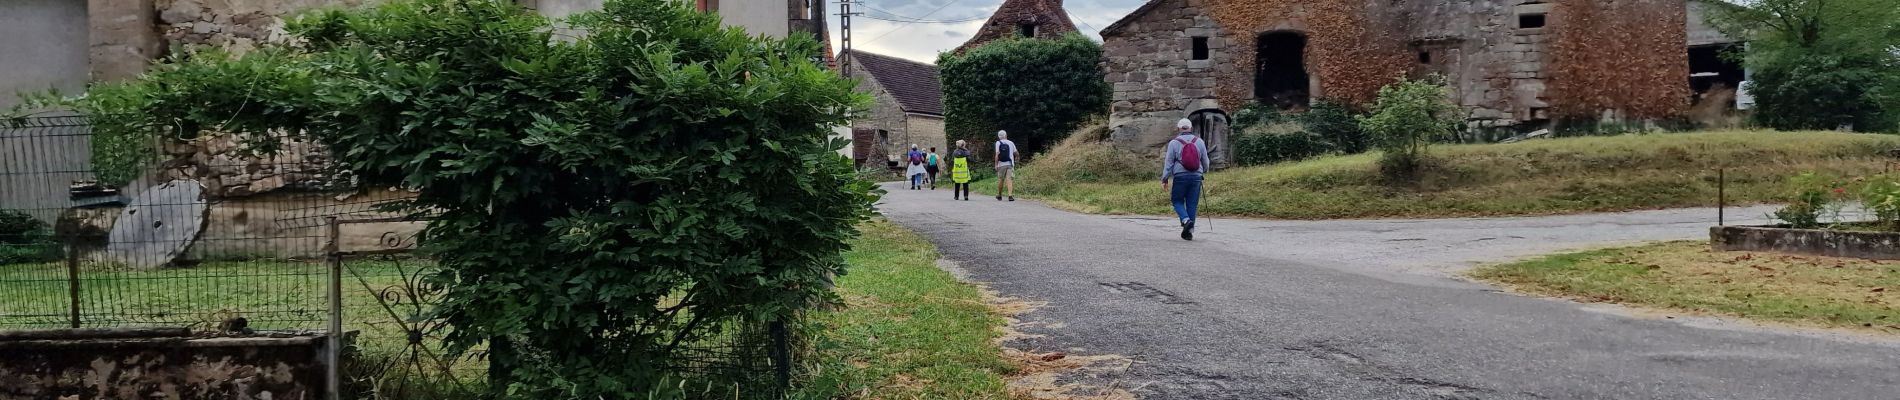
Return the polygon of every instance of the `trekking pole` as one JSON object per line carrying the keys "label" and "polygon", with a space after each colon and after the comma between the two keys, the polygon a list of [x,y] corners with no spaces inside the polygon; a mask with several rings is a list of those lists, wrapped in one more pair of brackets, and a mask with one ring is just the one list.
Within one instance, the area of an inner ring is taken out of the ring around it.
{"label": "trekking pole", "polygon": [[[1198,199],[1196,199],[1204,204],[1207,198],[1206,196],[1209,191],[1208,187],[1212,180],[1204,180],[1203,184],[1200,188],[1200,195]],[[1208,232],[1213,232],[1212,223],[1213,218],[1207,218],[1208,224]],[[1199,203],[1196,206],[1197,212],[1199,207]]]}

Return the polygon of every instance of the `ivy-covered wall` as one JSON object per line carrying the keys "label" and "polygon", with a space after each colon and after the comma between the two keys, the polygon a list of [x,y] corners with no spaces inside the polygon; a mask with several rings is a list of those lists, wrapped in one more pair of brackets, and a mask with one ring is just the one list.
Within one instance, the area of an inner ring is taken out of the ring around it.
{"label": "ivy-covered wall", "polygon": [[1609,110],[1617,119],[1634,120],[1658,119],[1680,116],[1685,112],[1689,102],[1687,42],[1687,8],[1684,0],[1562,0],[1557,2],[1551,23],[1553,38],[1550,70],[1554,111],[1564,117],[1601,117]]}

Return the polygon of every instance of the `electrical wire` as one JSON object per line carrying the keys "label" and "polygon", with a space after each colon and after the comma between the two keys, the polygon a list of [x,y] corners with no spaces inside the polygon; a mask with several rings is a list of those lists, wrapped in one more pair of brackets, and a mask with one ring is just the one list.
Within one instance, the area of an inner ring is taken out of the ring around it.
{"label": "electrical wire", "polygon": [[[865,42],[865,44],[869,44],[911,25],[911,22],[907,22]],[[918,18],[919,19],[927,18],[946,8],[959,2],[961,0],[949,0],[944,5]]]}

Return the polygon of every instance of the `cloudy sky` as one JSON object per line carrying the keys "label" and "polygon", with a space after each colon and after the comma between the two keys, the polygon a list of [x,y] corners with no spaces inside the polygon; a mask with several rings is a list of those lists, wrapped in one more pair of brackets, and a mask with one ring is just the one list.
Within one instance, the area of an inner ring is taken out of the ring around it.
{"label": "cloudy sky", "polygon": [[[933,64],[939,52],[953,49],[971,37],[1003,0],[863,0],[853,11],[865,14],[853,18],[854,47],[866,51],[900,57]],[[1142,4],[1146,0],[1064,0],[1066,8],[1077,27],[1089,36],[1099,40],[1099,30],[1124,16]],[[832,14],[829,18],[834,46],[839,46],[839,17]],[[827,0],[827,11],[835,15],[839,8],[834,0]],[[908,23],[901,21],[921,21]]]}

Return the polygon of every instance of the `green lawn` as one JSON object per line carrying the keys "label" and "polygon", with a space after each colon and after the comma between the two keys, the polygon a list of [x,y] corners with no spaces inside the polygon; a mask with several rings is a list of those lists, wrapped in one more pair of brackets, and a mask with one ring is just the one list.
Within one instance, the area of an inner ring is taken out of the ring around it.
{"label": "green lawn", "polygon": [[1900,271],[1900,262],[1745,252],[1715,252],[1704,242],[1676,242],[1565,254],[1483,268],[1473,271],[1470,276],[1510,286],[1524,292],[1596,302],[1616,303],[1691,313],[1735,316],[1808,326],[1869,329],[1889,333],[1900,333]]}
{"label": "green lawn", "polygon": [[[1811,170],[1847,176],[1883,173],[1894,159],[1882,153],[1900,147],[1900,136],[1819,132],[1768,132],[1736,131],[1531,140],[1514,144],[1440,145],[1431,150],[1437,162],[1415,183],[1396,185],[1382,181],[1375,169],[1376,154],[1323,157],[1307,161],[1225,170],[1209,176],[1201,211],[1212,215],[1298,219],[1496,216],[1618,211],[1716,205],[1718,168],[1726,169],[1728,195],[1732,204],[1775,202],[1785,194],[1785,179]],[[1090,179],[1086,178],[1145,176],[1141,170],[1103,172],[1088,169],[1113,169],[1128,163],[1116,159],[1086,158],[1081,163],[1064,154],[1048,154],[1038,160],[1064,160],[1053,167],[1032,162],[1019,173],[1018,196],[1039,198],[1059,207],[1085,212],[1112,214],[1170,214],[1167,195],[1154,179]],[[993,196],[996,183],[987,180],[973,185],[974,190]]]}
{"label": "green lawn", "polygon": [[1009,399],[1003,378],[1012,368],[995,342],[1006,322],[987,305],[978,289],[958,281],[934,265],[939,256],[933,246],[918,235],[882,219],[862,226],[864,234],[846,256],[852,268],[837,280],[837,290],[847,304],[842,309],[814,314],[812,321],[818,334],[813,338],[816,353],[810,356],[813,377],[793,397],[809,399]]}
{"label": "green lawn", "polygon": [[[1002,377],[1013,369],[996,342],[1005,321],[989,308],[977,287],[959,282],[933,264],[939,258],[934,247],[919,236],[882,219],[862,226],[863,235],[846,256],[852,268],[836,282],[844,307],[812,313],[808,321],[810,353],[804,357],[810,371],[792,397],[810,399],[859,398],[882,399],[913,398],[997,399],[1009,397]],[[88,265],[81,281],[83,318],[88,326],[192,326],[200,330],[214,329],[219,321],[236,316],[247,316],[255,329],[321,329],[324,325],[328,271],[323,263],[297,261],[250,261],[242,262],[211,262],[186,268],[135,270]],[[404,295],[406,278],[431,265],[419,260],[353,261],[345,281],[346,329],[361,332],[357,342],[371,362],[402,354],[405,334],[397,322],[420,312]],[[60,264],[0,265],[0,324],[7,328],[59,328],[67,326],[67,270]],[[456,366],[462,379],[479,378],[479,362]],[[444,390],[430,387],[384,388],[384,393],[438,393],[412,390]],[[378,298],[395,303],[394,317]],[[388,377],[390,372],[367,374]]]}

